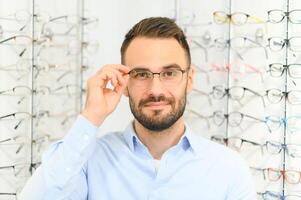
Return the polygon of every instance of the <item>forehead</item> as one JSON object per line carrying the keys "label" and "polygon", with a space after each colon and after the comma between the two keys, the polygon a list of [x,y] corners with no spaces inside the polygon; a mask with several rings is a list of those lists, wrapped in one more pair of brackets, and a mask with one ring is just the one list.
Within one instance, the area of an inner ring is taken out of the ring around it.
{"label": "forehead", "polygon": [[161,70],[163,67],[172,63],[175,63],[183,68],[185,68],[187,64],[187,60],[186,55],[184,50],[181,46],[176,39],[170,38],[152,38],[138,37],[133,40],[129,45],[125,53],[125,64],[131,68],[138,67],[142,67],[147,68],[151,70]]}

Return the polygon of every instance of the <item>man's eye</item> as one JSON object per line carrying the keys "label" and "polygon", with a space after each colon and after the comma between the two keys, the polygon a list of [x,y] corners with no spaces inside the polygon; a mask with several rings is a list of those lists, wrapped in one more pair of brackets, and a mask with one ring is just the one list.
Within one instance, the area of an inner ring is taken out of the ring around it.
{"label": "man's eye", "polygon": [[162,74],[163,77],[170,78],[177,76],[178,72],[177,70],[166,70],[168,71],[163,71]]}
{"label": "man's eye", "polygon": [[135,74],[135,78],[140,79],[146,79],[150,77],[150,73],[146,72],[138,72]]}

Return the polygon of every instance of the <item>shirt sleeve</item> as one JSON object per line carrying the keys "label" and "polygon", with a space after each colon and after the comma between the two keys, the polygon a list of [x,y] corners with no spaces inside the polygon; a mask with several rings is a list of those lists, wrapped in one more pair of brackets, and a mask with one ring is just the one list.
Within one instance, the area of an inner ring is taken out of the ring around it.
{"label": "shirt sleeve", "polygon": [[86,165],[95,148],[96,142],[96,135],[98,128],[91,123],[85,118],[83,116],[79,115],[72,127],[64,138],[51,145],[47,151],[42,155],[42,164],[28,181],[20,194],[20,200],[32,200],[75,199],[86,199],[88,190],[87,188],[86,169]]}
{"label": "shirt sleeve", "polygon": [[232,171],[232,179],[231,183],[232,183],[229,188],[228,194],[226,200],[252,200],[256,199],[255,182],[252,177],[251,174],[250,170],[245,160],[243,160],[239,155],[234,163],[234,165]]}

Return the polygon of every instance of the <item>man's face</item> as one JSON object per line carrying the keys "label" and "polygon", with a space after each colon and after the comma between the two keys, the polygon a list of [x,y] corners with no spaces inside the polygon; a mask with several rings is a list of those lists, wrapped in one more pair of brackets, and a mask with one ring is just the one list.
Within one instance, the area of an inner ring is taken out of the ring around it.
{"label": "man's face", "polygon": [[[178,119],[182,117],[186,103],[186,93],[192,89],[192,82],[193,70],[183,73],[181,80],[175,84],[167,84],[156,75],[154,77],[151,81],[147,81],[137,82],[132,79],[129,80],[128,87],[125,93],[129,98],[130,107],[133,114],[137,121],[146,128],[153,131],[161,131],[168,128],[174,124]],[[132,69],[137,69],[148,70],[154,73],[159,73],[164,70],[172,68],[177,68],[181,70],[185,70],[189,67],[184,49],[180,45],[175,39],[141,38],[136,38],[131,42],[126,51],[125,58],[125,64]]]}

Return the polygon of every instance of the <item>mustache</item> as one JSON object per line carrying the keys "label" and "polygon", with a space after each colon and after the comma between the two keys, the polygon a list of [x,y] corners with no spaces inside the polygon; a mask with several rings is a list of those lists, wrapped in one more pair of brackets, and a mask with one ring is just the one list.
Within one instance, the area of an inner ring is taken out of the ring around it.
{"label": "mustache", "polygon": [[157,96],[156,96],[150,95],[152,96],[147,97],[149,98],[143,99],[140,101],[138,107],[139,105],[139,107],[151,102],[157,102],[164,101],[170,103],[168,104],[172,104],[174,102],[173,98],[168,98],[163,95]]}

